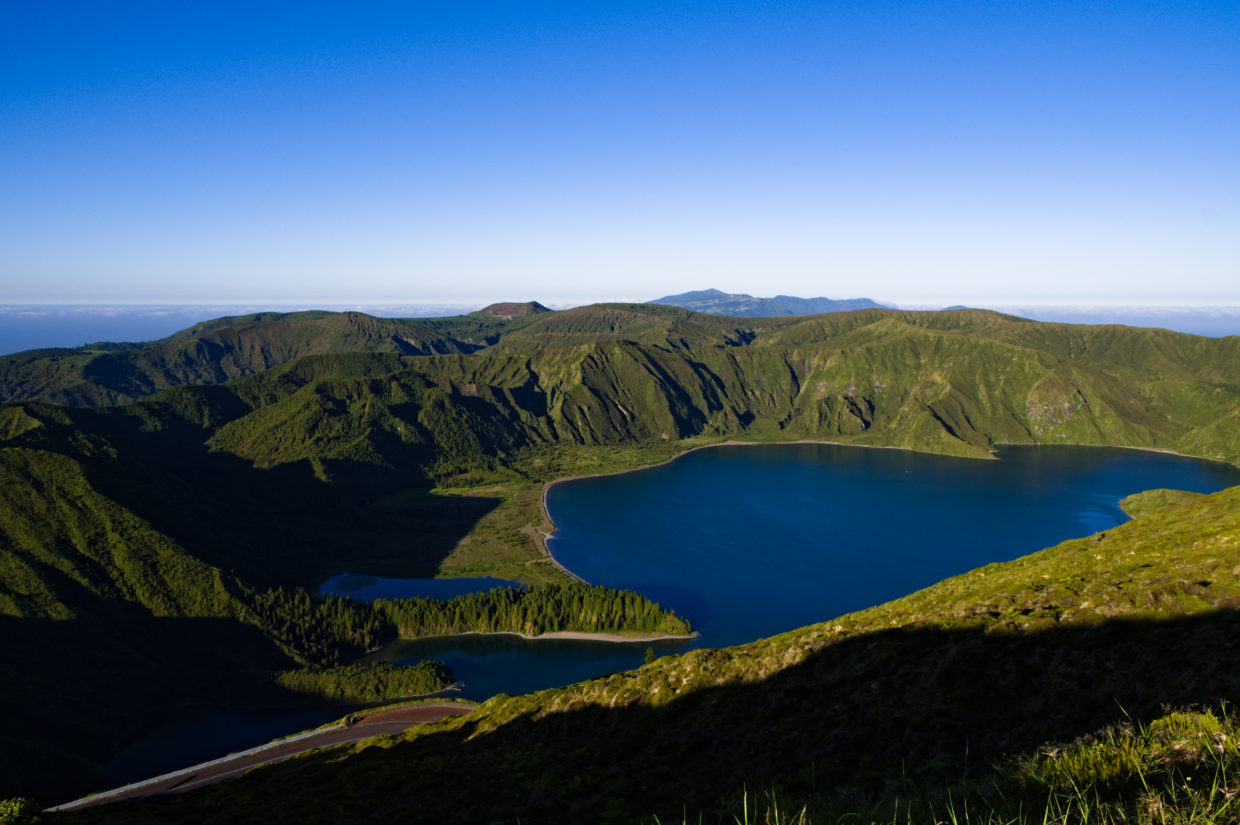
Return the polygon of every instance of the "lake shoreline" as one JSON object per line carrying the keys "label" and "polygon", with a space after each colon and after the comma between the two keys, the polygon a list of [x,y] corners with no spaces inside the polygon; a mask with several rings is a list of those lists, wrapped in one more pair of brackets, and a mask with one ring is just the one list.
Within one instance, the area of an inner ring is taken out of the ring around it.
{"label": "lake shoreline", "polygon": [[620,644],[630,643],[635,644],[663,641],[689,641],[700,637],[700,632],[694,631],[688,635],[658,634],[627,635],[619,633],[590,632],[582,631],[555,631],[534,635],[525,634],[513,631],[463,631],[456,633],[449,633],[410,637],[401,637],[374,651],[373,655],[380,653],[389,646],[406,642],[417,642],[432,639],[452,639],[464,636],[514,636],[531,641],[552,640],[592,641]]}
{"label": "lake shoreline", "polygon": [[550,550],[549,541],[559,529],[549,512],[547,497],[552,487],[568,482],[619,475],[662,467],[697,451],[715,448],[814,444],[868,449],[897,450],[937,456],[975,460],[1000,460],[997,455],[999,447],[1083,447],[1143,451],[1223,464],[1229,467],[1240,466],[1222,459],[1191,455],[1167,448],[1124,445],[1056,444],[1043,444],[1035,442],[1006,442],[995,444],[986,455],[960,455],[887,445],[876,445],[812,439],[797,439],[785,441],[739,441],[731,440],[691,447],[657,463],[622,469],[557,478],[544,483],[539,497],[543,519],[552,526],[550,530],[534,529],[543,555],[558,569],[573,580],[583,583],[589,583],[558,560]]}

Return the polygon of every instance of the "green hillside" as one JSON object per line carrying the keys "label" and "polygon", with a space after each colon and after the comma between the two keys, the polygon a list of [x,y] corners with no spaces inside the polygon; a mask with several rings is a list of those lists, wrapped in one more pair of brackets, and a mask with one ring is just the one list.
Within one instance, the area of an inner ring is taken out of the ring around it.
{"label": "green hillside", "polygon": [[[496,698],[464,717],[388,737],[316,752],[175,801],[106,805],[71,821],[367,822],[379,799],[386,818],[442,822],[619,822],[738,821],[742,793],[771,794],[787,817],[804,807],[813,822],[835,822],[847,812],[903,823],[912,800],[914,821],[1040,822],[1058,810],[1066,821],[1235,821],[1240,754],[1232,740],[1240,726],[1221,703],[1240,698],[1240,487],[1159,508],[1119,528],[959,576],[894,602],[740,647],[667,657],[634,671],[526,696]],[[1168,707],[1202,706],[1206,712],[1168,715]]]}
{"label": "green hillside", "polygon": [[[141,405],[97,410],[30,406],[0,406],[0,625],[0,652],[7,664],[0,695],[5,705],[0,796],[23,792],[54,801],[107,785],[98,767],[135,735],[191,705],[278,706],[300,701],[273,681],[276,674],[301,664],[337,666],[398,632],[385,615],[313,606],[312,599],[263,601],[265,587],[314,588],[327,577],[349,569],[393,575],[436,575],[441,558],[491,514],[500,498],[482,494],[443,496],[428,491],[422,468],[383,469],[353,461],[312,458],[339,480],[326,483],[304,461],[267,470],[207,446],[215,424],[247,408],[231,392],[177,389]],[[563,577],[543,559],[531,536],[519,533],[502,541],[513,561],[498,560],[495,571],[536,581]],[[505,528],[483,525],[482,549],[499,542]],[[435,456],[436,447],[414,445],[411,454]],[[382,686],[398,690],[399,679]]]}
{"label": "green hillside", "polygon": [[[235,389],[251,406],[280,407],[232,426],[227,447],[233,449],[242,433],[278,425],[300,433],[343,394],[374,409],[405,403],[404,396],[437,388],[457,408],[473,416],[467,429],[505,456],[523,447],[548,443],[607,444],[731,435],[805,436],[978,455],[997,442],[1153,445],[1228,460],[1240,457],[1236,418],[1240,368],[1240,339],[1206,339],[1155,330],[1038,324],[985,312],[911,313],[872,311],[806,319],[771,319],[768,327],[738,328],[726,320],[669,308],[602,306],[526,318],[490,348],[471,354],[371,360],[360,354],[317,359],[313,372],[274,371],[237,385]],[[329,377],[354,381],[336,386],[313,379]]]}
{"label": "green hillside", "polygon": [[413,354],[472,351],[476,346],[439,333],[418,321],[376,318],[359,313],[262,313],[207,321],[156,342],[143,345],[92,345],[71,349],[39,350],[0,356],[0,401],[39,400],[74,406],[127,403],[173,386],[220,383],[307,355],[334,352],[368,351]]}
{"label": "green hillside", "polygon": [[[401,600],[369,605],[332,597],[313,599],[305,591],[341,569],[390,570],[396,574],[435,575],[435,561],[494,504],[484,497],[433,497],[422,488],[404,489],[397,505],[367,499],[389,483],[380,478],[365,486],[325,484],[310,473],[268,471],[206,453],[203,431],[153,403],[148,407],[71,413],[95,428],[89,433],[75,426],[66,410],[7,407],[3,421],[16,435],[0,448],[0,649],[7,666],[0,694],[7,712],[0,736],[0,795],[29,794],[53,801],[108,786],[99,766],[134,736],[192,706],[274,707],[312,701],[296,694],[372,702],[385,690],[401,697],[426,681],[425,675],[339,669],[376,645],[398,637],[445,631],[444,614],[458,631],[511,630],[537,632],[556,630],[689,632],[684,623],[637,595],[582,585],[470,597],[466,609],[434,600]],[[599,611],[599,599],[618,599],[617,610]]]}
{"label": "green hillside", "polygon": [[[425,428],[436,415],[421,399],[433,386],[473,417],[466,429],[505,454],[538,443],[592,444],[735,434],[818,437],[975,455],[997,442],[1153,445],[1232,461],[1240,455],[1237,391],[1240,382],[1240,338],[1209,339],[1152,329],[1041,324],[977,309],[930,313],[871,310],[801,318],[743,319],[704,315],[666,306],[603,305],[504,319],[488,314],[411,321],[372,318],[357,313],[264,315],[208,322],[150,346],[100,352],[38,351],[0,358],[0,398],[74,404],[124,402],[176,385],[215,384],[251,374],[232,391],[251,409],[271,407],[220,435],[219,448],[249,454],[273,427],[292,428],[293,438],[334,439],[334,448],[379,461],[367,434],[400,427],[375,408],[417,403]],[[264,464],[306,457],[305,446],[285,442],[253,456]],[[367,406],[339,433],[319,420],[341,413],[343,396]],[[451,472],[451,460],[435,472]]]}
{"label": "green hillside", "polygon": [[85,463],[90,484],[201,560],[260,584],[312,586],[345,568],[389,575],[490,574],[557,581],[537,544],[539,484],[556,476],[634,466],[666,458],[688,447],[730,439],[777,440],[809,438],[979,456],[1003,443],[1061,443],[1155,447],[1231,461],[1240,459],[1240,339],[1205,339],[1159,331],[1036,324],[986,312],[900,313],[879,310],[805,319],[774,319],[769,327],[736,328],[732,321],[666,307],[605,306],[525,316],[512,322],[466,316],[460,324],[523,324],[491,347],[471,354],[413,356],[360,352],[307,356],[223,385],[169,389],[133,406],[70,409],[28,404],[0,408],[5,448],[35,449]]}
{"label": "green hillside", "polygon": [[[2,727],[10,788],[97,788],[99,762],[158,715],[187,702],[256,703],[285,701],[271,674],[297,666],[338,667],[389,630],[336,604],[304,607],[298,594],[347,569],[380,576],[494,575],[532,583],[568,581],[544,553],[538,532],[550,529],[539,503],[544,484],[559,477],[635,467],[666,459],[690,447],[730,440],[769,441],[809,438],[985,457],[997,443],[1061,443],[1153,447],[1237,462],[1240,455],[1240,338],[1208,339],[1156,330],[1041,324],[983,311],[924,313],[873,310],[805,318],[745,319],[700,315],[673,307],[606,305],[504,318],[484,314],[409,322],[330,312],[220,319],[152,345],[20,354],[0,362],[0,384],[9,397],[44,397],[0,406],[0,650],[14,668],[2,688],[11,719]],[[83,374],[74,370],[99,358],[126,367]],[[276,591],[294,594],[266,613],[260,595]]]}

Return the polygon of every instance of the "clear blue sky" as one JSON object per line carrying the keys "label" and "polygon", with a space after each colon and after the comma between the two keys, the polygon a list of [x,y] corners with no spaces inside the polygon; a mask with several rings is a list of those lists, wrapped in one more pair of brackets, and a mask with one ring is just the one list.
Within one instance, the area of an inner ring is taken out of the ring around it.
{"label": "clear blue sky", "polygon": [[758,294],[861,296],[902,303],[1240,303],[1240,3],[833,2],[395,3],[59,3],[52,1],[0,5],[0,302],[454,302],[536,298],[548,302],[647,297],[709,286]]}

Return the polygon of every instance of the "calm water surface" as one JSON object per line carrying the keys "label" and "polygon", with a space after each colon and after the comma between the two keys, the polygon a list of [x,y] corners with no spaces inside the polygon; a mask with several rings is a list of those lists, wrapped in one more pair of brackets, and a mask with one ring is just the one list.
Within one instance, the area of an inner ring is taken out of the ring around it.
{"label": "calm water surface", "polygon": [[[944,457],[903,451],[814,444],[709,447],[652,469],[557,484],[548,493],[548,509],[558,528],[549,546],[559,562],[591,582],[636,590],[687,617],[702,634],[697,641],[656,645],[656,653],[743,643],[898,598],[947,577],[1115,526],[1127,520],[1117,503],[1128,494],[1160,487],[1209,492],[1240,483],[1240,470],[1222,464],[1145,451],[1068,447],[1012,447],[1000,449],[998,461]],[[640,665],[647,646],[560,641],[529,641],[509,636],[466,636],[401,642],[380,652],[382,658],[409,662],[436,657],[450,663],[469,699],[553,687]]]}
{"label": "calm water surface", "polygon": [[588,581],[636,590],[687,616],[711,647],[742,643],[887,601],[985,564],[1009,560],[1064,541],[1113,527],[1127,520],[1117,503],[1128,494],[1161,487],[1207,492],[1240,483],[1240,471],[1227,465],[1144,451],[1070,447],[1010,447],[999,450],[997,461],[946,457],[902,451],[815,444],[716,447],[697,451],[658,468],[555,485],[548,493],[548,510],[559,528],[549,547],[559,561]]}
{"label": "calm water surface", "polygon": [[[590,582],[634,589],[689,618],[702,635],[696,641],[618,644],[561,640],[527,640],[508,635],[469,635],[398,642],[375,655],[395,661],[445,660],[464,684],[462,697],[479,699],[564,685],[641,665],[648,645],[660,654],[743,643],[899,597],[953,575],[1115,526],[1126,520],[1117,502],[1129,493],[1163,487],[1209,492],[1240,483],[1240,469],[1161,453],[1096,448],[1014,447],[1001,449],[998,461],[950,458],[902,451],[808,444],[709,448],[690,453],[666,465],[625,474],[561,483],[548,492],[548,510],[559,528],[549,546],[558,560]],[[263,712],[209,711],[171,722],[117,756],[110,768],[116,780],[140,778],[248,747],[344,715],[338,708]],[[365,599],[417,594],[445,598],[506,583],[499,580],[396,580],[344,574],[325,583],[322,590]]]}
{"label": "calm water surface", "polygon": [[317,595],[335,595],[369,602],[378,599],[411,598],[427,597],[448,600],[458,596],[489,591],[497,587],[514,587],[519,585],[510,580],[491,577],[465,577],[442,579],[417,578],[413,579],[385,578],[363,575],[344,573],[330,579],[322,584],[317,591]]}

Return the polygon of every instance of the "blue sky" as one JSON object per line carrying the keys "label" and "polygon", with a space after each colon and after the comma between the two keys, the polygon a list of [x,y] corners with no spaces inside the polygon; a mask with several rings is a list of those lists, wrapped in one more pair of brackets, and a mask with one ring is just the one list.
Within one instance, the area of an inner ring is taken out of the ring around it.
{"label": "blue sky", "polygon": [[0,303],[459,302],[535,298],[549,303],[644,298],[709,286],[749,293],[871,297],[892,303],[1240,304],[1240,3],[800,3],[482,3],[345,4],[7,3],[0,15]]}

